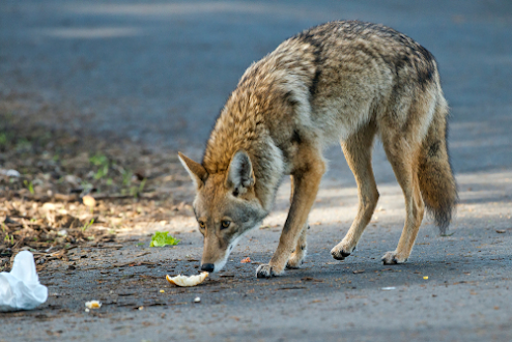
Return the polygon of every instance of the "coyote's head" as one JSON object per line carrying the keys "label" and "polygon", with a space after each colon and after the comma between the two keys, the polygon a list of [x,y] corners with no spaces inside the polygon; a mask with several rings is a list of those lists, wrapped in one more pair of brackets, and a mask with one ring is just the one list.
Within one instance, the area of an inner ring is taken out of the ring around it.
{"label": "coyote's head", "polygon": [[256,181],[249,155],[243,151],[238,151],[232,158],[227,171],[213,174],[208,174],[207,170],[200,164],[179,153],[180,160],[192,178],[196,186],[197,193],[193,205],[200,231],[204,237],[204,246],[201,264],[201,271],[216,272],[222,269],[225,264],[230,253],[244,233],[258,226],[267,214],[256,196],[254,186]]}

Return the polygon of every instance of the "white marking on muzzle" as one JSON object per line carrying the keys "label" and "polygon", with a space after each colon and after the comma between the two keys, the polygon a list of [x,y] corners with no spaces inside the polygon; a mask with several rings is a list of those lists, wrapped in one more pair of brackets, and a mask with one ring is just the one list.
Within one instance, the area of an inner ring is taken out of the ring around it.
{"label": "white marking on muzzle", "polygon": [[230,244],[226,250],[225,255],[221,261],[216,261],[218,262],[214,263],[214,269],[213,273],[220,271],[225,265],[229,256],[231,252],[235,247],[238,243],[239,241],[242,237],[242,235],[236,237]]}

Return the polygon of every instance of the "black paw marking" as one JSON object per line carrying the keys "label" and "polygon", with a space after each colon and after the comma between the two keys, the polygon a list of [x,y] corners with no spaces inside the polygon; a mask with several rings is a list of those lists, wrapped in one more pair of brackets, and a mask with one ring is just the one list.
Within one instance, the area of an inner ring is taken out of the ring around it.
{"label": "black paw marking", "polygon": [[[332,257],[337,260],[343,260],[347,257],[350,256],[351,253],[346,252],[342,250],[342,251],[335,252],[331,252]],[[355,249],[356,248],[352,249],[355,250]]]}
{"label": "black paw marking", "polygon": [[259,266],[256,272],[257,279],[258,278],[269,278],[276,275],[274,272],[272,267],[268,265],[263,265]]}

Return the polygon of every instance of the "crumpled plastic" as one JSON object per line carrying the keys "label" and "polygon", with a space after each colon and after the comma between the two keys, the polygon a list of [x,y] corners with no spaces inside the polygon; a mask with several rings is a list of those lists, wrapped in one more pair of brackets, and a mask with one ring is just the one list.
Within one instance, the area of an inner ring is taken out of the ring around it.
{"label": "crumpled plastic", "polygon": [[0,169],[0,175],[4,175],[8,177],[21,177],[21,175],[18,171],[11,169],[10,170]]}
{"label": "crumpled plastic", "polygon": [[31,252],[27,251],[22,251],[16,255],[11,272],[0,272],[0,311],[30,310],[35,308],[46,301],[48,296],[48,288],[40,283],[36,270],[33,256]]}

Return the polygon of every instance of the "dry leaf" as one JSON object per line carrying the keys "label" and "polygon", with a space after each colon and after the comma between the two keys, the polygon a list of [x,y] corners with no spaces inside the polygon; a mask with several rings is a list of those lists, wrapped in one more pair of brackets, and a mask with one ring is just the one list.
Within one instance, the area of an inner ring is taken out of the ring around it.
{"label": "dry leaf", "polygon": [[93,197],[89,195],[85,195],[82,199],[84,204],[85,205],[90,208],[91,208],[95,207],[96,203],[96,201]]}

